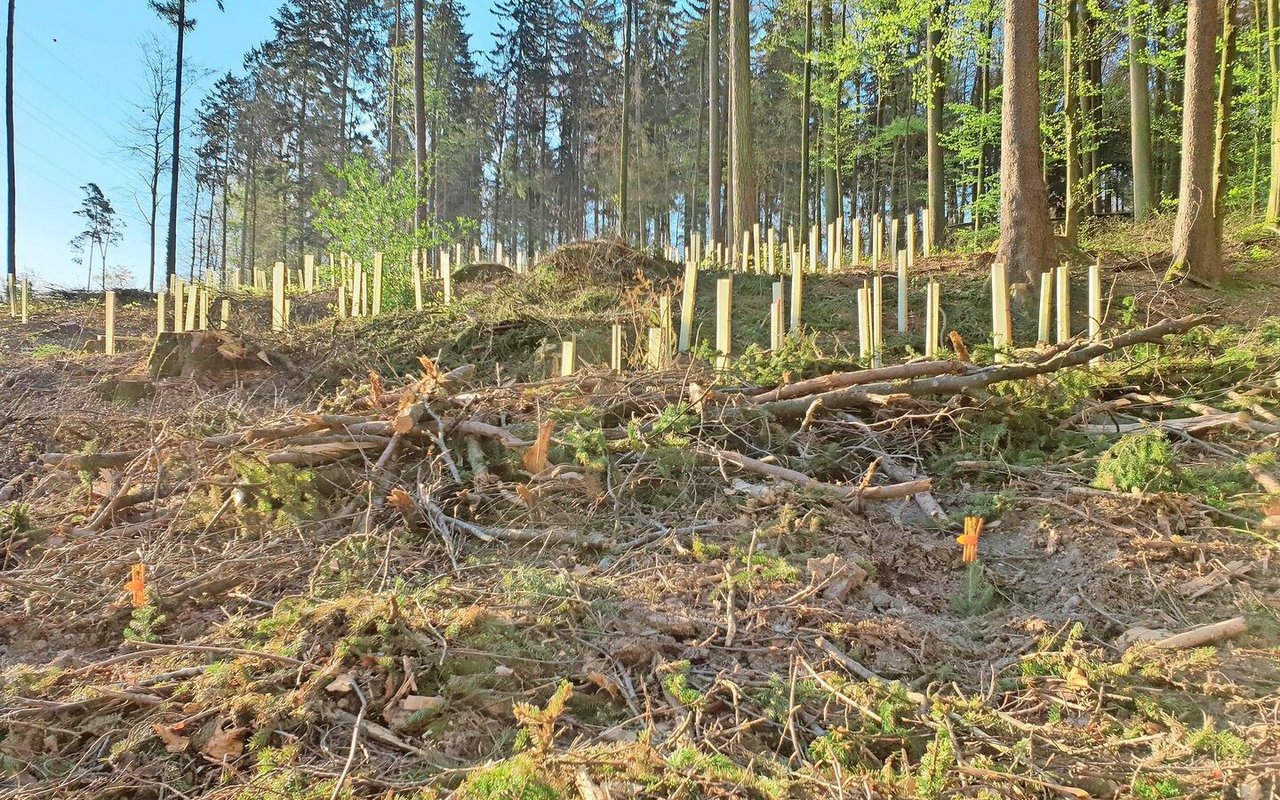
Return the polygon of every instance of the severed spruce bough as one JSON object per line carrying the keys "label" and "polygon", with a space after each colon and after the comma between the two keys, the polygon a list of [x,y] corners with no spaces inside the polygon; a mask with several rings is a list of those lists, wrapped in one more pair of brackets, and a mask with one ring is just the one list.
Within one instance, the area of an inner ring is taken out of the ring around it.
{"label": "severed spruce bough", "polygon": [[[19,797],[455,797],[470,798],[1261,796],[1273,789],[1280,735],[1268,710],[1276,700],[1274,537],[1259,514],[1192,488],[1202,462],[1247,463],[1245,480],[1272,481],[1276,392],[1263,363],[1203,398],[1170,398],[1142,365],[1215,319],[1196,314],[980,365],[954,359],[815,374],[771,386],[715,374],[698,359],[623,376],[592,368],[568,378],[514,380],[452,355],[425,357],[411,376],[315,381],[300,354],[332,345],[323,323],[280,339],[208,333],[234,373],[207,358],[185,377],[146,379],[156,396],[134,404],[83,396],[84,362],[26,366],[22,383],[67,391],[48,408],[14,402],[29,431],[5,440],[28,461],[4,477],[5,561],[0,577],[0,627],[5,637],[0,753],[5,784]],[[955,540],[966,515],[987,517],[976,564],[965,567]],[[76,440],[64,426],[97,430],[92,447],[51,447]],[[1249,397],[1253,413],[1221,409],[1230,392]],[[1011,457],[1037,442],[1039,462]],[[1133,453],[1111,447],[1125,428]]]}

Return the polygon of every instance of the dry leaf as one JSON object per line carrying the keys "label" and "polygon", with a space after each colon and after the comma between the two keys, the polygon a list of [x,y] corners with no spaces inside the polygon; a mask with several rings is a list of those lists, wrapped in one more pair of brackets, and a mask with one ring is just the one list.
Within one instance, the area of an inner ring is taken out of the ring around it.
{"label": "dry leaf", "polygon": [[326,691],[345,694],[354,691],[354,678],[352,673],[345,673],[338,676],[324,688]]}
{"label": "dry leaf", "polygon": [[233,727],[225,730],[219,729],[213,734],[201,749],[201,753],[213,762],[221,764],[237,759],[243,754],[248,727]]}
{"label": "dry leaf", "polygon": [[446,703],[445,699],[440,696],[409,695],[400,700],[400,705],[408,712],[414,713],[442,708]]}
{"label": "dry leaf", "polygon": [[535,474],[543,472],[548,466],[548,453],[551,435],[554,427],[554,421],[548,420],[541,425],[538,436],[532,446],[527,450],[522,459],[523,465],[528,472]]}
{"label": "dry leaf", "polygon": [[411,516],[416,508],[416,504],[410,494],[404,489],[396,486],[389,494],[387,500],[398,512],[407,517]]}
{"label": "dry leaf", "polygon": [[1087,675],[1078,667],[1072,667],[1068,672],[1065,679],[1067,688],[1077,690],[1088,689],[1090,684]]}
{"label": "dry leaf", "polygon": [[190,737],[178,735],[172,728],[157,723],[153,725],[153,729],[158,737],[165,745],[167,752],[174,753],[180,753],[186,750],[190,742]]}

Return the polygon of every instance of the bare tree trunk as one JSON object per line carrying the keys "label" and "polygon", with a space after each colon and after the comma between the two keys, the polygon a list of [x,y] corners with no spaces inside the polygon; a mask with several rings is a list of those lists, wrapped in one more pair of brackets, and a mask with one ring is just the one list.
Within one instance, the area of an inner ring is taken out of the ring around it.
{"label": "bare tree trunk", "polygon": [[805,29],[803,73],[803,86],[801,118],[800,165],[798,208],[799,228],[807,231],[809,224],[810,143],[811,121],[813,35],[813,0],[807,0],[805,7]]}
{"label": "bare tree trunk", "polygon": [[420,229],[426,222],[427,209],[425,203],[423,188],[427,154],[424,85],[424,63],[423,59],[424,47],[424,0],[413,0],[414,22],[413,81],[414,85],[415,135],[415,195],[418,200],[415,212],[415,230]]}
{"label": "bare tree trunk", "polygon": [[389,106],[388,112],[389,119],[387,143],[388,162],[394,170],[397,154],[397,141],[399,133],[399,95],[400,55],[398,51],[401,44],[401,37],[403,4],[402,0],[392,0],[394,8],[394,20],[390,36],[391,62],[391,78],[388,102]]}
{"label": "bare tree trunk", "polygon": [[723,221],[721,205],[723,153],[722,149],[723,133],[721,128],[720,95],[720,58],[719,54],[720,28],[719,8],[721,0],[708,0],[708,129],[709,133],[708,182],[709,243],[723,242]]}
{"label": "bare tree trunk", "polygon": [[1154,201],[1154,185],[1152,161],[1151,118],[1148,65],[1145,60],[1147,54],[1147,40],[1144,32],[1140,32],[1135,17],[1129,16],[1129,64],[1131,119],[1131,159],[1133,183],[1133,217],[1135,222],[1143,222],[1151,216]]}
{"label": "bare tree trunk", "polygon": [[755,175],[753,147],[750,52],[750,0],[730,0],[730,186],[732,199],[729,231],[734,246],[740,246],[742,231],[751,229],[756,216]]}
{"label": "bare tree trunk", "polygon": [[944,0],[938,0],[929,19],[927,50],[927,73],[929,82],[927,122],[927,160],[928,164],[927,185],[928,198],[927,202],[929,250],[936,253],[941,248],[946,227],[945,174],[944,154],[940,139],[942,133],[946,86],[945,66],[940,52],[948,3]]}
{"label": "bare tree trunk", "polygon": [[177,254],[177,236],[179,197],[181,121],[184,61],[184,43],[187,24],[185,14],[186,0],[178,0],[177,30],[177,45],[175,65],[175,89],[172,138],[170,195],[166,260],[166,276],[176,276]]}
{"label": "bare tree trunk", "polygon": [[1274,224],[1280,221],[1280,0],[1267,0],[1268,45],[1272,92],[1270,159],[1271,169],[1268,198],[1267,217],[1268,221]]}
{"label": "bare tree trunk", "polygon": [[632,94],[632,45],[634,18],[634,0],[625,0],[624,7],[623,74],[622,125],[619,164],[619,214],[617,234],[621,239],[626,239],[629,218],[628,195],[629,161]]}
{"label": "bare tree trunk", "polygon": [[1042,170],[1039,117],[1039,25],[1037,0],[1008,0],[1005,15],[1001,161],[1000,244],[997,257],[1011,273],[1024,276],[1034,285],[1039,285],[1039,275],[1056,264],[1057,256],[1049,215],[1047,191]]}
{"label": "bare tree trunk", "polygon": [[1077,242],[1082,206],[1080,195],[1082,191],[1080,150],[1081,114],[1076,48],[1080,41],[1080,0],[1062,0],[1062,14],[1064,21],[1063,44],[1063,88],[1066,205],[1063,232],[1063,237],[1069,246],[1074,246]]}
{"label": "bare tree trunk", "polygon": [[1216,61],[1215,44],[1218,23],[1217,0],[1189,0],[1187,26],[1186,73],[1183,101],[1183,128],[1179,206],[1172,242],[1173,260],[1170,276],[1185,273],[1195,280],[1212,284],[1220,282],[1222,275],[1220,244],[1213,212],[1214,148],[1214,78]]}
{"label": "bare tree trunk", "polygon": [[7,264],[6,273],[9,277],[8,286],[16,285],[17,268],[16,263],[16,180],[14,102],[14,84],[13,79],[14,55],[15,0],[8,1],[6,48],[6,74],[5,97],[7,163]]}
{"label": "bare tree trunk", "polygon": [[1230,169],[1229,149],[1230,139],[1230,121],[1232,110],[1232,96],[1234,89],[1234,72],[1232,68],[1237,48],[1237,28],[1236,19],[1238,0],[1224,0],[1222,17],[1223,45],[1219,65],[1218,80],[1216,146],[1214,157],[1215,180],[1213,210],[1216,228],[1215,237],[1221,242],[1225,217],[1225,205]]}
{"label": "bare tree trunk", "polygon": [[[828,85],[835,83],[835,93],[830,106],[824,108],[821,131],[825,156],[823,166],[823,177],[825,210],[824,223],[831,226],[841,214],[837,168],[839,157],[837,146],[838,118],[842,89],[838,81],[832,81],[831,70],[823,70]],[[821,15],[821,43],[824,48],[829,44],[835,41],[833,27],[832,0],[822,0]]]}

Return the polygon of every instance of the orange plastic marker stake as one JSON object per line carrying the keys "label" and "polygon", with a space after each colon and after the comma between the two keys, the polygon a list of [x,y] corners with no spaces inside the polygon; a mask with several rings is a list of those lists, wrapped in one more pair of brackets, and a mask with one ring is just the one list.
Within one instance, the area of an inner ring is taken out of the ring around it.
{"label": "orange plastic marker stake", "polygon": [[956,538],[958,544],[962,545],[962,559],[965,564],[976,562],[979,537],[986,521],[979,517],[965,517],[964,534]]}
{"label": "orange plastic marker stake", "polygon": [[131,578],[124,588],[130,592],[132,596],[132,605],[135,607],[141,607],[147,603],[146,582],[145,576],[146,570],[145,565],[141,563],[137,563],[132,566],[131,571]]}

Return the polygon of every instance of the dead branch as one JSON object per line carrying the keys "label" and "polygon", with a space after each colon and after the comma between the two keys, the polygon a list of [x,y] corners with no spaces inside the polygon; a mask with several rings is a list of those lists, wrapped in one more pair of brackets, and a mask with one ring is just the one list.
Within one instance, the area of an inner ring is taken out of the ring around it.
{"label": "dead branch", "polygon": [[820,400],[828,409],[843,409],[876,404],[885,395],[903,394],[915,397],[946,396],[971,393],[996,383],[1033,377],[1072,367],[1083,366],[1095,359],[1141,343],[1161,344],[1166,336],[1182,334],[1218,319],[1213,315],[1196,315],[1165,321],[1150,327],[1125,333],[1106,341],[1087,344],[1058,354],[1039,362],[1006,363],[982,367],[972,367],[962,374],[937,376],[920,380],[887,381],[834,390],[804,397],[757,404],[754,408],[780,418],[801,418],[814,400]]}
{"label": "dead branch", "polygon": [[746,471],[768,476],[804,487],[835,495],[843,499],[857,499],[880,500],[907,497],[920,492],[927,492],[931,487],[931,479],[916,480],[884,486],[852,487],[826,483],[800,472],[761,461],[736,452],[710,447],[699,448],[699,454],[720,463],[726,463]]}

